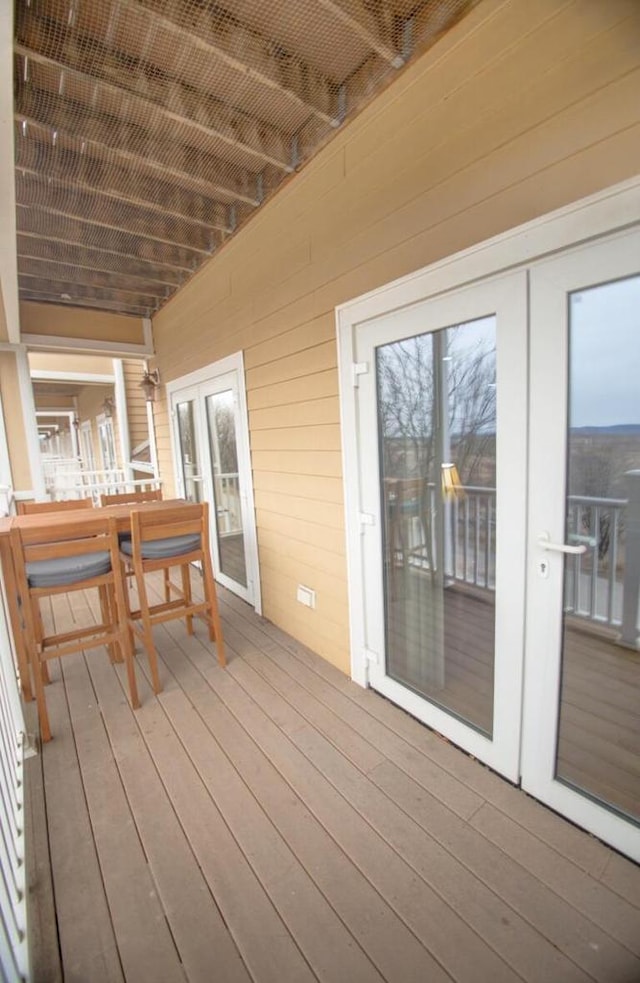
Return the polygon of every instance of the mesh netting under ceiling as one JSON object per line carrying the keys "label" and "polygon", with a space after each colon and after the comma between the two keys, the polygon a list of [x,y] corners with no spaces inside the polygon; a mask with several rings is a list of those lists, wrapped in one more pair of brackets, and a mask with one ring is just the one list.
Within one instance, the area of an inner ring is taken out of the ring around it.
{"label": "mesh netting under ceiling", "polygon": [[232,0],[218,4],[204,0],[18,0],[16,11],[15,74],[15,132],[19,286],[21,298],[149,316],[309,157],[413,55],[445,30],[471,6],[474,0]]}

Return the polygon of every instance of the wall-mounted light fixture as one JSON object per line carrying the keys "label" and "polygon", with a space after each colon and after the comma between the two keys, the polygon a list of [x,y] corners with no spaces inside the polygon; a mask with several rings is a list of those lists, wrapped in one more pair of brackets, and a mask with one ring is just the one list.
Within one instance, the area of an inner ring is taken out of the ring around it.
{"label": "wall-mounted light fixture", "polygon": [[146,402],[154,402],[156,391],[160,384],[159,372],[157,369],[152,371],[145,370],[140,386],[143,390]]}
{"label": "wall-mounted light fixture", "polygon": [[115,401],[113,397],[107,396],[103,402],[102,407],[105,417],[112,417],[114,413],[115,405]]}

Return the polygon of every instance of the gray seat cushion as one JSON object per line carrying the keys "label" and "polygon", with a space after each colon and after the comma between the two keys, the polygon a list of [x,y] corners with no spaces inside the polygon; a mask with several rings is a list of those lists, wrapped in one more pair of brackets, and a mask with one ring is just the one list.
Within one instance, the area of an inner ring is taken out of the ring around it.
{"label": "gray seat cushion", "polygon": [[[189,553],[200,548],[200,534],[193,534],[143,542],[141,550],[142,559],[158,559],[167,558]],[[132,540],[123,540],[120,544],[122,552],[128,556],[133,556]]]}
{"label": "gray seat cushion", "polygon": [[26,564],[26,569],[29,586],[33,588],[45,588],[70,585],[109,573],[111,569],[110,553],[106,550],[83,555],[30,562]]}

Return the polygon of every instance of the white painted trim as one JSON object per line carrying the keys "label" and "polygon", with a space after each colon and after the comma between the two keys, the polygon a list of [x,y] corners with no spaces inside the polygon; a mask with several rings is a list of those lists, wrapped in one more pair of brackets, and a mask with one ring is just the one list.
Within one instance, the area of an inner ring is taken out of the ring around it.
{"label": "white painted trim", "polygon": [[101,341],[90,339],[30,334],[26,333],[21,336],[22,342],[32,350],[40,349],[59,352],[102,354],[113,357],[148,357],[154,354],[153,349],[146,342],[142,344]]}
{"label": "white painted trim", "polygon": [[30,466],[32,486],[37,500],[45,500],[47,496],[37,426],[36,410],[31,379],[27,353],[26,349],[16,352],[16,360],[27,451]]}
{"label": "white painted trim", "polygon": [[1,393],[0,396],[0,485],[6,486],[13,489],[13,483],[7,437],[5,423],[4,411]]}
{"label": "white painted trim", "polygon": [[156,434],[154,409],[153,408],[153,403],[149,401],[146,404],[147,422],[149,438],[150,454],[151,463],[153,470],[154,477],[159,480],[160,476],[159,471]]}
{"label": "white painted trim", "polygon": [[130,463],[130,444],[128,412],[123,364],[121,359],[113,359],[115,408],[117,417],[122,466],[129,480],[133,477]]}
{"label": "white painted trim", "polygon": [[623,229],[640,221],[640,175],[517,227],[344,303],[336,308],[338,332],[358,323],[420,301],[437,294],[559,252],[585,241]]}
{"label": "white painted trim", "polygon": [[115,380],[115,376],[111,374],[73,372],[67,371],[51,371],[47,370],[31,369],[31,377],[33,381],[54,381],[95,384],[114,384]]}
{"label": "white painted trim", "polygon": [[142,317],[144,345],[147,350],[150,354],[154,354],[152,319],[147,317],[143,318]]}

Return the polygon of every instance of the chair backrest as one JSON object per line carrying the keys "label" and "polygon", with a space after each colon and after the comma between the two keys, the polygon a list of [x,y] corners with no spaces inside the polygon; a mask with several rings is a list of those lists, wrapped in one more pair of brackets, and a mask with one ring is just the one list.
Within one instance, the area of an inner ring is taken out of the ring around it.
{"label": "chair backrest", "polygon": [[189,503],[155,510],[134,510],[131,514],[131,532],[134,553],[140,543],[183,536],[200,535],[200,550],[208,550],[208,503]]}
{"label": "chair backrest", "polygon": [[110,552],[112,569],[116,570],[118,566],[118,542],[115,519],[99,515],[96,511],[94,516],[75,521],[71,520],[52,524],[45,527],[41,524],[19,527],[15,523],[10,532],[11,544],[18,584],[27,585],[26,564],[44,560],[57,560],[105,551]]}
{"label": "chair backrest", "polygon": [[101,494],[100,501],[101,506],[120,504],[132,504],[140,502],[157,501],[162,500],[162,493],[161,489],[151,489],[139,491],[110,494]]}
{"label": "chair backrest", "polygon": [[93,502],[91,498],[76,499],[45,502],[16,502],[17,515],[27,515],[41,513],[56,512],[68,510],[75,510],[93,508]]}

